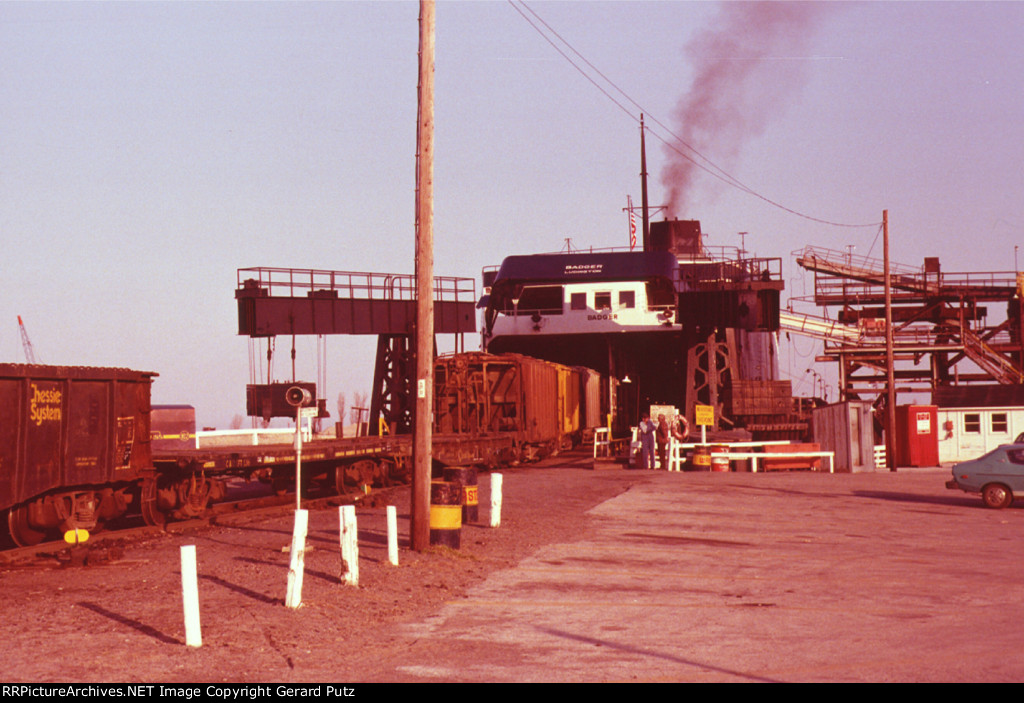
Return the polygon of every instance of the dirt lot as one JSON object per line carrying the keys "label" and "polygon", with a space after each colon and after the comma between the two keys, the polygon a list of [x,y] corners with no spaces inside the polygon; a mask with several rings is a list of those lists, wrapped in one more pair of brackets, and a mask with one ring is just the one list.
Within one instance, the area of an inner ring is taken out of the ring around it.
{"label": "dirt lot", "polygon": [[[291,517],[266,517],[126,543],[122,557],[108,564],[78,568],[13,569],[0,573],[4,681],[131,682],[586,681],[948,681],[1021,680],[1024,668],[1019,662],[1024,502],[1003,511],[986,510],[978,498],[943,488],[948,472],[859,474],[669,474],[618,470],[597,472],[571,467],[506,471],[502,528],[464,527],[462,551],[401,552],[401,566],[387,565],[383,508],[360,508],[360,587],[340,586],[336,511],[311,512],[303,608],[284,608]],[[197,545],[204,647],[185,648],[180,590],[179,545]],[[407,495],[396,501],[404,535]],[[481,506],[487,502],[487,478],[481,481]]]}
{"label": "dirt lot", "polygon": [[[421,555],[408,550],[408,490],[397,496],[401,553],[398,568],[387,563],[385,507],[358,508],[360,547],[360,587],[341,586],[337,510],[311,511],[302,607],[296,611],[284,607],[292,523],[291,516],[245,520],[234,517],[231,524],[125,543],[122,556],[108,564],[81,568],[20,568],[0,573],[3,598],[0,639],[4,644],[2,681],[127,682],[257,682],[358,681],[410,644],[395,627],[433,613],[496,570],[510,567],[545,543],[571,539],[586,528],[585,511],[645,478],[640,472],[526,468],[504,472],[504,507],[500,529],[474,525],[463,528],[461,551],[435,549]],[[197,550],[203,646],[197,649],[184,647],[179,546],[195,543]],[[481,476],[481,523],[486,521],[490,479]]]}

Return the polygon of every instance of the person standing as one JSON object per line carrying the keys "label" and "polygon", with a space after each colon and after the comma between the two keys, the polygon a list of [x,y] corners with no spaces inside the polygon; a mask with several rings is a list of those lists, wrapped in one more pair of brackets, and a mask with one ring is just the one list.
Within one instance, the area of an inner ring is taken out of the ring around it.
{"label": "person standing", "polygon": [[664,414],[659,414],[656,436],[658,454],[661,470],[669,470],[668,455],[668,446],[671,434],[668,423]]}
{"label": "person standing", "polygon": [[655,441],[656,425],[651,419],[649,413],[643,413],[639,428],[641,447],[642,468],[646,469],[655,469]]}

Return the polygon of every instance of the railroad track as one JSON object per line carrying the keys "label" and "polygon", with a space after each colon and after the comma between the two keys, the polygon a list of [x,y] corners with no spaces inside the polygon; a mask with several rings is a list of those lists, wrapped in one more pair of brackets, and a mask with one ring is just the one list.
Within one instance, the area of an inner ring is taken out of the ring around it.
{"label": "railroad track", "polygon": [[[26,547],[13,547],[0,551],[0,568],[78,567],[112,562],[121,558],[125,544],[170,533],[177,534],[215,525],[227,526],[288,513],[295,509],[295,494],[267,495],[216,503],[201,517],[167,523],[162,527],[143,524],[140,514],[122,519],[122,526],[112,526],[89,537],[88,541],[79,545],[72,545],[62,541],[50,541]],[[404,484],[375,490],[369,494],[355,493],[315,496],[302,500],[302,508],[309,510],[320,510],[351,504],[378,505],[394,499],[394,495],[403,489]]]}

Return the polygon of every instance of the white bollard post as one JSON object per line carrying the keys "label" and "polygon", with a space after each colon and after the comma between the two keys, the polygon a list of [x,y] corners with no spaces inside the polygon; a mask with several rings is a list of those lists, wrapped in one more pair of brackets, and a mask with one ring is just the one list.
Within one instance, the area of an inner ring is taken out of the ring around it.
{"label": "white bollard post", "polygon": [[192,647],[198,647],[202,646],[198,593],[196,548],[194,544],[180,547],[184,614],[185,618],[185,627],[186,645]]}
{"label": "white bollard post", "polygon": [[345,585],[358,586],[359,571],[358,566],[358,538],[355,505],[339,506],[341,559],[341,580]]}
{"label": "white bollard post", "polygon": [[490,527],[495,528],[500,526],[501,518],[502,492],[502,475],[499,473],[491,473],[491,496]]}
{"label": "white bollard post", "polygon": [[398,543],[397,514],[395,506],[390,505],[386,507],[387,513],[388,551],[388,556],[390,564],[398,566]]}
{"label": "white bollard post", "polygon": [[302,509],[295,512],[295,521],[290,552],[290,565],[287,583],[286,606],[296,610],[301,604],[302,597],[302,586],[304,567],[305,542],[308,526],[308,510]]}

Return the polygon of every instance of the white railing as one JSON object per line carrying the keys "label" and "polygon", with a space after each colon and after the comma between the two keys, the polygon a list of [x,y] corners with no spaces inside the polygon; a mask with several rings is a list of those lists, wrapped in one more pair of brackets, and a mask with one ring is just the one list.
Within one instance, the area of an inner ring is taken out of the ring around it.
{"label": "white railing", "polygon": [[[294,428],[271,428],[266,429],[247,429],[202,431],[196,432],[196,449],[207,448],[215,446],[254,446],[291,443],[295,436]],[[312,441],[312,434],[308,426],[303,426],[303,441]]]}
{"label": "white railing", "polygon": [[874,445],[873,449],[874,451],[874,463],[876,470],[887,469],[886,445]]}

